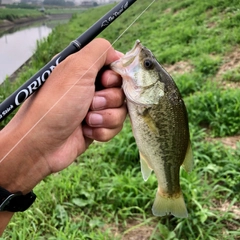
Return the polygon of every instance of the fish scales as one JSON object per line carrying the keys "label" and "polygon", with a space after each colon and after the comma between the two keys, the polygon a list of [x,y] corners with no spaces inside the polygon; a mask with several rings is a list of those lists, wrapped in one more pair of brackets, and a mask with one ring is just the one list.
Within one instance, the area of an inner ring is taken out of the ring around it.
{"label": "fish scales", "polygon": [[[139,125],[145,126],[140,134],[145,136],[145,142],[137,141],[138,137],[136,136],[137,145],[140,146],[141,152],[144,155],[148,155],[144,150],[152,152],[152,155],[157,156],[161,156],[161,159],[164,170],[166,182],[167,183],[165,192],[168,192],[169,195],[173,195],[180,190],[179,181],[179,168],[174,167],[182,165],[185,155],[187,149],[188,141],[187,137],[189,133],[183,128],[179,128],[179,125],[175,125],[175,118],[181,119],[177,111],[172,108],[170,115],[166,114],[165,107],[168,108],[167,104],[164,103],[164,99],[161,99],[161,103],[158,105],[151,108],[147,108],[143,111],[142,106],[140,111],[129,111],[132,113],[131,118],[135,119],[135,120],[139,118]],[[149,130],[149,126],[145,124],[145,117],[141,118],[141,111],[150,118],[155,127],[156,131],[161,131],[161,133],[153,134]],[[127,108],[131,109],[135,107],[133,103],[129,103]],[[172,141],[172,138],[175,138],[179,141]],[[173,156],[182,156],[179,158],[173,158]],[[148,150],[151,145],[153,146],[153,149]],[[168,98],[167,93],[163,98]],[[181,138],[178,136],[186,136],[185,138]],[[176,128],[173,133],[172,128]],[[183,161],[178,162],[180,158]]]}
{"label": "fish scales", "polygon": [[158,182],[158,189],[152,210],[154,215],[163,216],[171,213],[178,217],[187,217],[187,212],[181,190],[179,178],[179,171],[182,164],[187,171],[191,170],[193,166],[188,124],[187,111],[178,89],[175,83],[171,77],[161,65],[156,60],[151,51],[141,45],[140,41],[137,41],[133,49],[120,59],[112,64],[111,68],[123,76],[123,89],[126,95],[128,110],[132,124],[132,128],[136,143],[140,152],[141,168],[144,180],[147,180],[152,170],[155,172]]}

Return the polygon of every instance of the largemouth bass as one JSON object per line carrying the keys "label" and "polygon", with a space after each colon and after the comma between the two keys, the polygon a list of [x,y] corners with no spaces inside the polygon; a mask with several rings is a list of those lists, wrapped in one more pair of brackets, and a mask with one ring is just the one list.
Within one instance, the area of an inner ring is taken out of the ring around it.
{"label": "largemouth bass", "polygon": [[141,170],[143,178],[146,182],[153,169],[158,181],[158,188],[152,210],[153,214],[157,216],[163,216],[171,214],[177,217],[187,217],[188,215],[180,185],[179,174],[181,164],[188,173],[193,167],[193,160],[189,132],[187,113],[185,105],[178,89],[174,81],[164,68],[160,65],[150,50],[145,47],[137,40],[135,46],[120,59],[111,64],[111,69],[120,74],[123,79],[123,89],[125,94],[134,137],[140,153]]}

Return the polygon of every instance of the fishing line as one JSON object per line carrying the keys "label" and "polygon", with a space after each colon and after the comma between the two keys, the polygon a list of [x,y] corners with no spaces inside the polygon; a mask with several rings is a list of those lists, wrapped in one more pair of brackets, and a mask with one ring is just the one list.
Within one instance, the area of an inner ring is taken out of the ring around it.
{"label": "fishing line", "polygon": [[153,0],[148,6],[146,9],[142,11],[143,12],[139,14],[135,20],[134,18],[134,21],[120,34],[118,38],[116,38],[116,39],[112,44],[112,46],[125,34],[140,17],[147,11],[156,0]]}
{"label": "fishing line", "polygon": [[[81,78],[76,81],[52,106],[34,125],[26,132],[23,136],[4,156],[0,161],[1,164],[5,158],[17,147],[28,134],[38,125],[53,108],[69,93],[73,87],[75,87],[80,80],[89,72],[92,68],[102,57],[110,48],[109,46],[101,56],[90,66],[88,70],[85,71]],[[134,20],[114,41],[111,45],[112,46],[125,34],[140,17],[147,11],[156,0],[154,0],[134,19]]]}

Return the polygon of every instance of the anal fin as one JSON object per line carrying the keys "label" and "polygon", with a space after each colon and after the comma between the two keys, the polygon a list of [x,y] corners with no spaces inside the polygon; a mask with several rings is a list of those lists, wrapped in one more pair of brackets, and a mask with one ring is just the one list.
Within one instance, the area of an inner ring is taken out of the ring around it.
{"label": "anal fin", "polygon": [[193,160],[193,155],[191,145],[191,143],[190,140],[188,146],[184,161],[182,165],[182,166],[186,172],[191,172],[193,168],[194,165]]}

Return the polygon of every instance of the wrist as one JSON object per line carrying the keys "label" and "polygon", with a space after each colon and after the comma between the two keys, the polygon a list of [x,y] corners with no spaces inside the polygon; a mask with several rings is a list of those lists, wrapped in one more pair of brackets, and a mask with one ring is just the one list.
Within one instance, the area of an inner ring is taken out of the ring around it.
{"label": "wrist", "polygon": [[12,128],[9,123],[0,133],[0,144],[1,148],[0,153],[0,186],[13,193],[20,192],[23,194],[28,194],[48,173],[48,166],[43,165],[41,159],[41,155],[37,155],[35,151],[34,145],[31,141],[27,136],[23,138],[24,134],[21,134],[20,126],[16,129]]}

